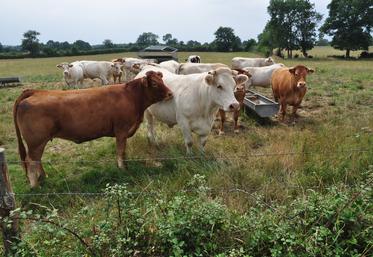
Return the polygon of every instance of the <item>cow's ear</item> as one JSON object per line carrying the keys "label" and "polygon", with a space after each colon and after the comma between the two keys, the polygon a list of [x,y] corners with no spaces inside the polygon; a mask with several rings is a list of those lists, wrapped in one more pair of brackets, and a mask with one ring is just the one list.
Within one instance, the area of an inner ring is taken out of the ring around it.
{"label": "cow's ear", "polygon": [[234,78],[236,82],[236,84],[242,84],[247,82],[248,80],[248,76],[244,75],[245,74],[241,74],[234,77]]}
{"label": "cow's ear", "polygon": [[62,66],[63,65],[59,64],[55,66],[58,68],[62,68]]}
{"label": "cow's ear", "polygon": [[209,85],[213,85],[214,83],[214,76],[216,73],[216,71],[212,71],[208,72],[205,78],[207,84]]}
{"label": "cow's ear", "polygon": [[315,70],[311,68],[307,68],[307,72],[310,74],[315,72]]}
{"label": "cow's ear", "polygon": [[162,72],[157,72],[157,75],[162,78],[163,78],[163,76]]}
{"label": "cow's ear", "polygon": [[73,67],[73,64],[68,64],[69,69],[70,68]]}
{"label": "cow's ear", "polygon": [[295,67],[291,67],[290,69],[289,67],[289,72],[293,74],[295,74],[296,67],[295,69]]}

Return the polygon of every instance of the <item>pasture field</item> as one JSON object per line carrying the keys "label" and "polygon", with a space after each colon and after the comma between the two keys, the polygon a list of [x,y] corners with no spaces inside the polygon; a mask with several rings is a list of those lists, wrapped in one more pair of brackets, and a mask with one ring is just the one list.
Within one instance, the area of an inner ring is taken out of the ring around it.
{"label": "pasture field", "polygon": [[[198,174],[204,176],[206,184],[213,192],[202,198],[198,198],[200,204],[216,199],[235,215],[246,215],[254,208],[262,208],[264,217],[268,210],[267,205],[291,207],[293,202],[305,200],[311,192],[326,194],[331,186],[338,192],[354,188],[373,173],[373,61],[350,61],[321,58],[286,60],[275,60],[289,66],[301,63],[317,71],[308,77],[309,88],[299,112],[300,117],[296,123],[279,124],[275,118],[263,123],[252,117],[241,114],[240,121],[242,126],[239,134],[233,134],[232,122],[226,122],[226,135],[218,136],[215,128],[209,136],[206,147],[206,156],[200,159],[184,160],[185,149],[181,132],[177,126],[171,129],[159,123],[156,128],[160,146],[156,147],[148,144],[145,125],[128,141],[126,154],[129,159],[141,158],[145,160],[129,162],[126,172],[116,168],[115,153],[115,139],[105,138],[77,145],[71,142],[55,139],[47,145],[43,156],[44,168],[49,176],[40,188],[31,190],[20,165],[12,114],[13,103],[25,88],[52,89],[65,89],[61,71],[54,66],[61,62],[81,59],[94,60],[108,60],[123,56],[132,57],[135,53],[104,55],[15,60],[0,60],[0,77],[16,75],[23,78],[23,87],[0,88],[0,146],[5,148],[14,191],[18,194],[64,192],[102,192],[108,183],[126,184],[129,192],[157,192],[163,202],[173,198],[179,192],[188,188],[188,183]],[[104,208],[106,200],[76,196],[21,195],[16,197],[19,206],[37,209],[31,202],[59,209],[61,216],[70,219],[84,206],[89,209]],[[61,241],[60,248],[50,247],[37,242],[42,236],[41,232],[32,234],[32,224],[26,221],[22,230],[30,245],[43,247],[38,256],[48,256],[76,247],[77,243],[72,238]],[[256,53],[198,53],[204,62],[220,62],[228,64],[234,56],[255,57]],[[89,227],[95,218],[89,221],[82,220],[73,225],[78,228]],[[317,57],[325,54],[327,48],[316,48],[311,54]],[[255,88],[271,98],[271,89]],[[239,235],[234,235],[239,238],[233,244],[235,249],[241,249]],[[184,60],[190,53],[181,52],[178,60]],[[182,252],[172,252],[172,256],[180,256],[186,253]],[[363,248],[360,253],[364,251],[372,253],[372,248]],[[84,82],[89,85],[98,86],[97,82]],[[229,191],[241,188],[245,193]],[[233,253],[224,256],[246,256]],[[153,158],[170,158],[165,160],[154,160]],[[247,256],[268,256],[268,254]],[[198,148],[193,150],[198,156]],[[72,254],[66,256],[82,256]]]}

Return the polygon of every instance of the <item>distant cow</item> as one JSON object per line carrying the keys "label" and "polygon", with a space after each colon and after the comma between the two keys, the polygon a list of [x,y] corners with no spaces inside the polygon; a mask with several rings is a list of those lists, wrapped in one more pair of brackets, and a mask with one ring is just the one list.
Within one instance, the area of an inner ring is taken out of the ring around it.
{"label": "distant cow", "polygon": [[81,67],[80,62],[74,62],[72,63],[63,63],[56,65],[57,68],[61,68],[63,70],[63,74],[65,81],[68,86],[75,86],[82,85],[84,78],[83,68]]}
{"label": "distant cow", "polygon": [[122,64],[118,62],[98,61],[86,61],[84,60],[79,62],[83,70],[84,78],[88,78],[93,79],[97,78],[100,79],[103,85],[107,85],[108,84],[111,77],[120,76]]}
{"label": "distant cow", "polygon": [[[243,81],[236,80],[236,86],[234,91],[234,95],[236,99],[239,103],[240,105],[240,109],[236,110],[233,111],[234,127],[234,132],[237,133],[239,132],[238,119],[240,112],[241,109],[243,109],[243,103],[245,95],[246,95],[245,82],[241,83]],[[219,135],[225,134],[224,133],[224,123],[226,119],[226,113],[223,109],[219,109],[220,123]],[[250,80],[251,74],[247,71],[243,70],[237,70],[238,74],[242,74],[247,76]]]}
{"label": "distant cow", "polygon": [[201,60],[200,56],[196,55],[190,55],[185,61],[188,63],[200,63],[201,61]]}
{"label": "distant cow", "polygon": [[[106,87],[75,90],[26,90],[19,96],[14,105],[13,114],[18,143],[19,153],[31,187],[37,186],[40,179],[44,178],[45,174],[41,162],[42,155],[47,142],[55,138],[60,138],[80,143],[103,137],[116,137],[117,161],[118,167],[124,168],[123,161],[127,138],[133,136],[143,119],[143,115],[146,108],[155,103],[172,97],[171,91],[164,85],[161,73],[149,71],[145,73],[141,77],[126,84],[114,85]],[[22,140],[26,141],[28,152],[26,150]]]}
{"label": "distant cow", "polygon": [[246,67],[262,67],[272,65],[275,63],[273,59],[271,57],[265,58],[250,58],[236,57],[232,59],[232,69],[242,69]]}
{"label": "distant cow", "polygon": [[183,75],[194,74],[199,73],[208,72],[212,70],[215,70],[219,68],[230,68],[226,65],[221,63],[183,63],[185,64],[181,64],[179,70],[179,74],[185,74]]}
{"label": "distant cow", "polygon": [[249,72],[252,76],[246,84],[246,86],[247,90],[249,86],[251,86],[270,87],[271,83],[271,81],[272,73],[277,69],[284,67],[284,65],[280,63],[276,64],[274,64],[269,66],[259,67],[246,67],[242,69],[245,70]]}
{"label": "distant cow", "polygon": [[203,151],[209,134],[213,124],[215,115],[220,107],[226,111],[233,111],[239,109],[239,104],[235,98],[233,93],[236,83],[243,83],[247,80],[247,76],[238,74],[227,68],[220,68],[205,73],[185,75],[177,75],[159,67],[147,66],[136,76],[140,77],[149,70],[161,71],[164,75],[164,80],[173,93],[174,97],[171,101],[155,104],[148,108],[145,113],[145,117],[148,127],[148,137],[151,142],[155,142],[154,119],[161,121],[171,127],[177,124],[181,127],[188,155],[192,148],[192,132],[197,133],[200,143],[200,149]]}
{"label": "distant cow", "polygon": [[279,68],[273,72],[271,81],[274,98],[276,102],[279,102],[280,106],[279,114],[280,116],[280,120],[283,121],[286,114],[286,109],[287,105],[293,106],[293,116],[295,119],[297,109],[298,109],[307,90],[306,81],[306,76],[314,72],[314,70],[306,67],[302,65],[298,65],[290,68]]}
{"label": "distant cow", "polygon": [[[123,66],[122,72],[123,70],[125,73],[125,77],[124,81],[127,82],[133,79],[136,74],[137,74],[136,71],[145,65],[153,63],[157,63],[157,60],[155,59],[144,59],[129,57],[123,57],[125,58],[121,58],[113,59],[112,62],[118,62],[124,65]],[[135,68],[134,66],[135,64]]]}

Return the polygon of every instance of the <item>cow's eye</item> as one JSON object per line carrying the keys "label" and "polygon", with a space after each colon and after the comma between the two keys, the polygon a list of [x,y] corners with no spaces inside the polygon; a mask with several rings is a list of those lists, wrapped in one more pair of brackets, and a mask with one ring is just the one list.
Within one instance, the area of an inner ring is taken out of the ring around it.
{"label": "cow's eye", "polygon": [[217,87],[218,89],[222,89],[224,88],[220,85],[218,85]]}

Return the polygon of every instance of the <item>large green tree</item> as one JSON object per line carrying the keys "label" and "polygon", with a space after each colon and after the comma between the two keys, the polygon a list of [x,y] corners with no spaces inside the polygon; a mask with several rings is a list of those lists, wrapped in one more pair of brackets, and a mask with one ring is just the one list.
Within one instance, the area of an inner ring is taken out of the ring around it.
{"label": "large green tree", "polygon": [[162,38],[165,43],[166,44],[172,46],[177,46],[178,42],[179,41],[175,38],[173,38],[172,34],[168,33],[166,34],[162,37]]}
{"label": "large green tree", "polygon": [[34,57],[38,55],[40,51],[41,46],[39,42],[39,39],[36,37],[40,35],[40,33],[39,32],[32,30],[26,31],[23,35],[24,38],[22,40],[21,46],[24,51],[28,51],[32,57]]}
{"label": "large green tree", "polygon": [[308,0],[303,0],[295,2],[297,4],[293,3],[293,7],[295,10],[294,14],[296,18],[295,20],[296,42],[305,58],[308,56],[307,51],[313,48],[316,43],[317,39],[317,32],[316,28],[318,24],[322,19],[322,15],[315,11],[315,6]]}
{"label": "large green tree", "polygon": [[84,51],[91,50],[92,48],[92,47],[88,42],[81,40],[76,40],[73,44],[73,48],[74,48],[79,51]]}
{"label": "large green tree", "polygon": [[155,45],[159,44],[158,40],[159,36],[151,32],[145,32],[140,35],[139,36],[136,42],[140,47],[145,47],[151,45]]}
{"label": "large green tree", "polygon": [[331,44],[335,49],[346,50],[346,57],[349,58],[351,50],[368,49],[372,37],[371,35],[371,31],[373,24],[373,0],[332,0],[328,6],[329,12],[329,16],[321,28],[321,31],[333,37]]}
{"label": "large green tree", "polygon": [[228,27],[219,27],[215,33],[214,32],[215,38],[214,42],[217,51],[221,51],[225,52],[230,51],[235,51],[240,50],[241,46],[241,41],[239,37],[235,35],[234,31],[232,28]]}
{"label": "large green tree", "polygon": [[[316,28],[318,23],[322,17],[319,13],[316,12],[314,5],[308,0],[271,0],[267,10],[271,18],[268,22],[262,36],[262,42],[258,42],[260,46],[269,49],[277,47],[280,51],[283,49],[287,50],[288,57],[292,57],[292,51],[294,50],[301,49],[302,53],[307,57],[307,50],[312,49],[316,41]],[[266,42],[272,44],[266,46]]]}

